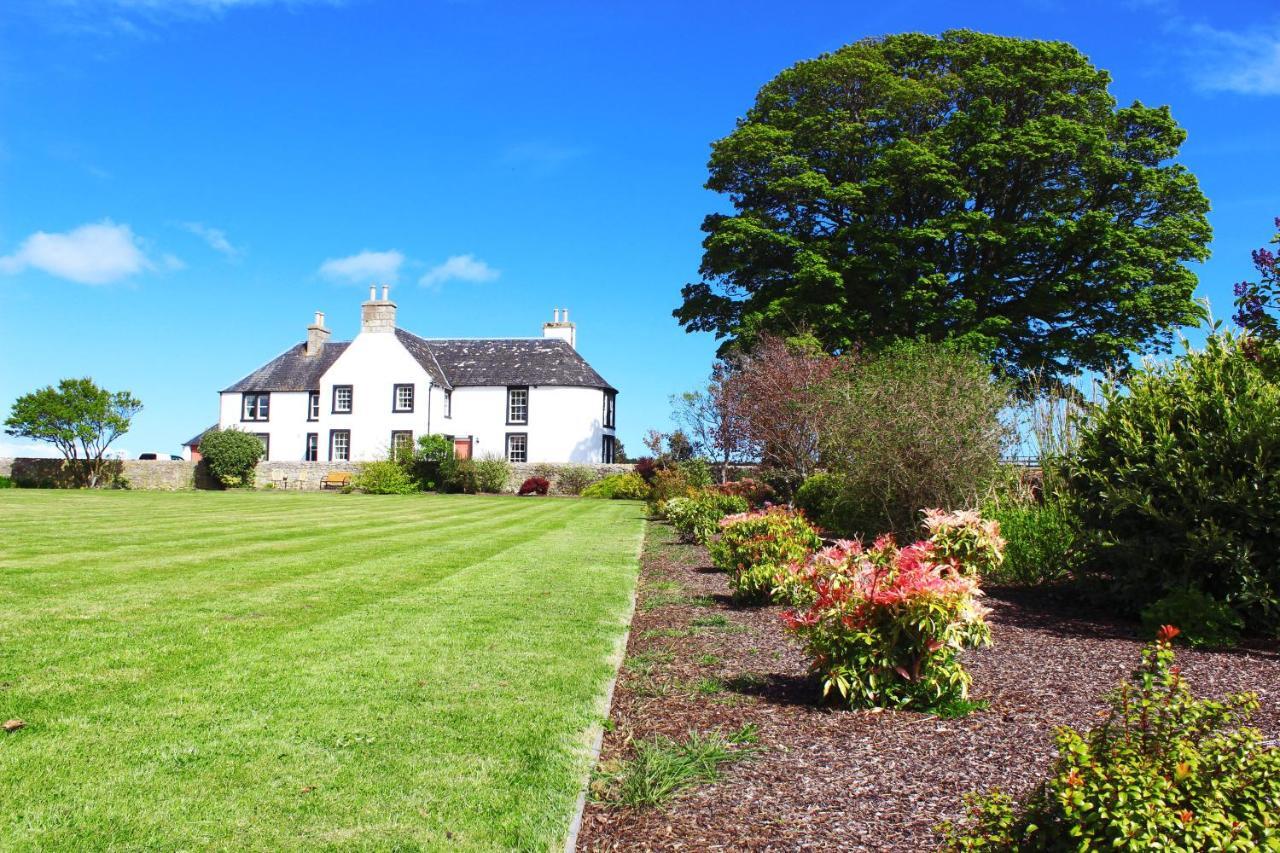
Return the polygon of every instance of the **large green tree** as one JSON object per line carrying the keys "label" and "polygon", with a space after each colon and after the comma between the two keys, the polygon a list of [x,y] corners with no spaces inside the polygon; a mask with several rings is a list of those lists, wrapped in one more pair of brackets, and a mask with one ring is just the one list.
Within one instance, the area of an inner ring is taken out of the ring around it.
{"label": "large green tree", "polygon": [[1173,161],[1185,136],[1166,107],[1118,106],[1108,90],[1110,77],[1069,44],[951,31],[941,35],[903,34],[859,42],[787,69],[761,89],[752,108],[731,134],[713,144],[707,188],[726,194],[735,212],[708,215],[700,281],[683,287],[684,304],[673,313],[689,331],[711,331],[725,339],[721,352],[750,346],[761,333],[813,329],[830,352],[880,347],[902,338],[961,339],[989,353],[998,367],[1015,376],[1037,369],[1051,375],[1122,365],[1130,352],[1167,349],[1173,328],[1196,321],[1195,275],[1184,263],[1207,258],[1207,202],[1191,172]]}
{"label": "large green tree", "polygon": [[142,403],[128,391],[112,392],[99,386],[90,378],[62,379],[56,387],[48,386],[18,397],[5,424],[7,434],[53,444],[59,450],[81,484],[93,488],[101,483],[107,467],[106,452],[113,442],[128,431],[133,417],[142,409]]}

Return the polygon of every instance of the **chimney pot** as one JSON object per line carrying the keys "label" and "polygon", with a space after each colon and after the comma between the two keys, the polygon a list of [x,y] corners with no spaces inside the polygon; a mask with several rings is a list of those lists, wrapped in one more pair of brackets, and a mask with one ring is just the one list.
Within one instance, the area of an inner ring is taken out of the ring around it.
{"label": "chimney pot", "polygon": [[315,315],[314,322],[307,330],[307,339],[305,351],[308,356],[315,356],[321,352],[331,335],[331,331],[324,327],[324,313],[317,311]]}
{"label": "chimney pot", "polygon": [[372,285],[370,292],[370,299],[361,305],[361,332],[391,333],[395,331],[396,325],[396,303],[389,301],[389,285],[383,285],[382,300],[377,299],[376,292],[377,285]]}

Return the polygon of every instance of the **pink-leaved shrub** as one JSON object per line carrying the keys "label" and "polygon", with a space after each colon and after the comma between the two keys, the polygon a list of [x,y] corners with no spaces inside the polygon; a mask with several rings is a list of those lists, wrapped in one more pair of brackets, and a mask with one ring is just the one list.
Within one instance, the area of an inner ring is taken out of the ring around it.
{"label": "pink-leaved shrub", "polygon": [[931,537],[900,548],[890,535],[879,537],[869,548],[855,540],[843,540],[790,567],[780,576],[777,594],[792,601],[793,607],[782,615],[787,629],[802,641],[827,694],[834,690],[852,707],[900,707],[927,710],[948,710],[967,699],[970,677],[960,664],[959,653],[963,648],[989,644],[990,638],[979,586],[980,570],[1000,563],[1004,546],[996,523],[982,520],[976,513],[927,511],[925,526]]}
{"label": "pink-leaved shrub", "polygon": [[764,509],[725,516],[719,521],[720,535],[709,547],[715,565],[728,573],[735,600],[761,604],[769,600],[780,576],[790,564],[806,560],[813,551],[821,546],[821,538],[802,512],[783,506],[769,506]]}

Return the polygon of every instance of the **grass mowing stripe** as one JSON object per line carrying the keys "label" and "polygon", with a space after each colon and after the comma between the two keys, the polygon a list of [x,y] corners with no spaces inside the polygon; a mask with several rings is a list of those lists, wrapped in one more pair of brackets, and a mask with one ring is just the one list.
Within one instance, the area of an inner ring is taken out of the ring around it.
{"label": "grass mowing stripe", "polygon": [[[151,575],[157,565],[177,566],[185,562],[199,563],[216,556],[222,558],[250,553],[264,542],[280,543],[286,540],[300,538],[315,539],[314,546],[325,544],[324,539],[366,531],[375,526],[381,532],[406,528],[421,528],[423,520],[397,517],[397,524],[388,524],[384,518],[362,517],[352,519],[342,517],[325,524],[309,523],[295,527],[249,528],[224,536],[199,534],[200,550],[194,550],[190,541],[167,543],[158,547],[153,543],[143,543],[127,553],[114,552],[108,557],[95,557],[96,576],[104,585],[129,580],[139,575]],[[59,571],[62,566],[76,563],[77,559],[72,552],[15,570],[0,563],[0,569],[14,579],[25,577],[24,589],[35,595],[51,592],[52,582],[65,575]],[[472,518],[491,518],[496,510],[487,508],[458,514],[457,518],[468,524]],[[7,591],[0,588],[0,602],[5,601],[5,594],[16,594],[11,586]],[[109,571],[118,567],[129,570],[122,574]],[[38,582],[43,576],[49,586],[42,588]],[[175,553],[181,555],[179,560],[165,559]]]}
{"label": "grass mowing stripe", "polygon": [[[148,524],[144,539],[140,540],[138,530],[126,530],[113,537],[110,532],[96,529],[91,525],[78,525],[79,535],[90,535],[98,545],[98,553],[110,551],[124,558],[136,551],[152,551],[156,542],[166,536],[172,537],[169,544],[176,549],[189,548],[189,540],[197,534],[206,541],[224,541],[223,537],[235,537],[237,531],[256,530],[261,534],[265,528],[247,526],[241,523],[219,525],[213,533],[200,525],[206,515],[183,515],[182,526],[171,531]],[[283,526],[305,529],[309,526],[335,519],[346,521],[354,526],[372,521],[373,506],[366,507],[351,506],[344,508],[290,518],[290,523]],[[447,508],[435,505],[435,511],[416,516],[410,513],[401,513],[397,517],[405,520],[430,521],[451,517]],[[51,534],[45,542],[34,541],[29,537],[28,550],[37,553],[46,551],[50,542],[64,542],[64,534]],[[7,559],[0,559],[0,568],[12,560],[28,555],[19,550],[9,551]],[[58,560],[45,560],[46,565],[58,565]],[[112,529],[119,529],[118,519],[113,519]],[[272,530],[280,531],[281,525],[273,525]],[[361,495],[355,501],[370,499]],[[68,554],[67,559],[75,559],[75,554]],[[183,534],[180,538],[172,534]]]}
{"label": "grass mowing stripe", "polygon": [[[346,608],[379,596],[388,583],[405,583],[404,577],[371,580],[369,559],[355,564],[339,554],[330,555],[324,563],[313,562],[305,551],[284,562],[279,560],[254,568],[251,578],[238,573],[233,582],[194,593],[186,588],[181,595],[163,596],[166,584],[157,583],[130,585],[147,593],[141,602],[117,598],[102,600],[99,588],[86,592],[88,602],[80,612],[56,618],[47,610],[40,613],[42,629],[30,632],[30,638],[37,648],[54,648],[57,636],[66,637],[61,659],[37,658],[33,662],[43,670],[54,670],[69,661],[78,666],[89,664],[95,672],[137,668],[132,655],[112,652],[103,659],[88,658],[77,643],[100,643],[112,635],[109,626],[102,626],[95,617],[110,611],[117,621],[127,619],[131,632],[131,643],[136,644],[136,628],[155,620],[159,630],[167,631],[171,640],[180,635],[170,625],[173,612],[188,612],[205,618],[193,627],[202,633],[208,630],[205,622],[232,617],[228,610],[250,608],[271,613],[276,599],[293,597],[301,606],[273,617],[291,619],[304,624],[324,615],[309,602],[315,597],[342,592],[341,603]],[[433,544],[437,561],[456,550],[472,561],[507,546],[525,535],[526,525],[506,525],[500,535],[489,537],[480,545],[451,546],[443,543],[446,535],[411,541],[405,536],[379,538],[377,547],[392,558]],[[193,650],[183,657],[184,665],[213,653],[217,647],[194,636],[189,642]],[[342,590],[352,580],[346,575],[353,566],[363,573],[357,590]],[[178,575],[168,585],[185,586],[186,577]],[[20,625],[7,626],[1,617],[0,624],[8,632],[18,631]],[[162,612],[156,609],[156,600],[164,600],[168,609]],[[0,646],[0,662],[13,653]],[[212,571],[225,570],[215,559]],[[407,568],[410,577],[416,577],[417,568]],[[267,618],[264,613],[254,613],[252,618]],[[60,602],[70,609],[76,602]]]}
{"label": "grass mowing stripe", "polygon": [[[607,651],[617,638],[635,574],[634,540],[644,524],[637,508],[617,502],[511,502],[496,507],[492,523],[457,532],[446,544],[423,548],[417,571],[403,571],[404,540],[349,560],[349,582],[279,599],[297,607],[310,602],[322,618],[218,622],[222,635],[206,638],[223,652],[195,660],[176,636],[207,616],[172,602],[168,625],[139,623],[140,613],[118,613],[118,643],[148,645],[151,658],[186,660],[187,671],[164,681],[121,681],[114,693],[77,703],[76,696],[35,716],[16,738],[0,741],[0,797],[19,806],[0,813],[0,848],[139,847],[230,849],[312,849],[319,847],[546,849],[562,835],[576,793],[577,745],[608,675]],[[0,692],[0,714],[41,692],[35,684]],[[141,512],[164,497],[127,495],[120,504]],[[212,601],[228,579],[204,574]],[[509,512],[518,510],[520,529],[501,535]],[[13,648],[28,653],[27,637],[17,636]],[[0,542],[11,533],[0,515]]]}

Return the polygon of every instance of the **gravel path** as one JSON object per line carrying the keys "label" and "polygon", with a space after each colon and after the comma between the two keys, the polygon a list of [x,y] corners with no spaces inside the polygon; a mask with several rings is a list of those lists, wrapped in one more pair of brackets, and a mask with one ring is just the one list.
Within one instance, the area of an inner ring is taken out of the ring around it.
{"label": "gravel path", "polygon": [[[1022,793],[1043,776],[1052,758],[1055,725],[1091,726],[1103,708],[1102,695],[1136,666],[1142,642],[1135,625],[1080,615],[1041,594],[995,590],[987,597],[995,646],[965,654],[973,679],[972,698],[990,701],[989,709],[952,721],[912,712],[854,712],[821,705],[817,682],[807,676],[805,659],[781,629],[778,607],[738,608],[729,600],[726,576],[713,570],[704,548],[676,543],[668,526],[652,525],[642,567],[640,597],[601,759],[625,756],[629,739],[756,724],[762,753],[728,768],[720,781],[688,792],[661,810],[635,811],[589,802],[579,843],[580,850],[651,849],[678,850],[805,849],[926,850],[938,843],[932,828],[941,820],[962,816],[962,793],[999,786]],[[1280,657],[1273,646],[1232,652],[1179,652],[1184,673],[1195,691],[1212,696],[1247,689],[1258,693],[1262,709],[1252,722],[1269,737],[1280,737]]]}

